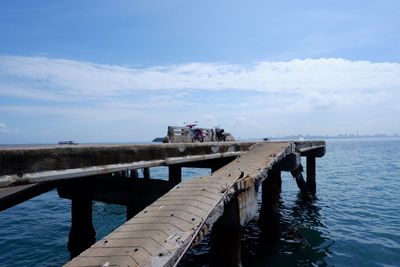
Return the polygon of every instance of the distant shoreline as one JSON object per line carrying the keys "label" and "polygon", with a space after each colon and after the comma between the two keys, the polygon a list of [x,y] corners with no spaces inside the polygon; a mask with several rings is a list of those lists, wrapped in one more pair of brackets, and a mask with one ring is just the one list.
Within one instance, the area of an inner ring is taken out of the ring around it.
{"label": "distant shoreline", "polygon": [[[341,136],[343,135],[336,136],[302,135],[297,135],[268,137],[244,138],[239,138],[235,141],[261,141],[265,138],[268,138],[269,141],[280,140],[290,140],[294,141],[299,140],[309,140],[342,139],[400,139],[400,135],[391,135],[393,136],[385,135],[380,135],[367,135],[359,136],[355,135]],[[89,142],[87,143],[83,142],[78,143],[81,145],[115,145],[138,144],[154,144],[154,141],[132,141],[128,142],[95,142],[97,143]],[[0,144],[0,147],[12,147],[18,146],[16,147],[25,146],[58,146],[58,143],[26,143],[24,144]],[[62,147],[62,145],[59,146]]]}
{"label": "distant shoreline", "polygon": [[294,135],[278,137],[268,137],[268,139],[291,139],[295,140],[304,138],[305,139],[309,140],[310,139],[363,139],[384,138],[400,138],[400,135],[391,135],[393,136],[377,134],[375,135],[345,135],[331,136],[307,135]]}
{"label": "distant shoreline", "polygon": [[268,138],[268,141],[288,141],[309,140],[346,140],[367,139],[400,139],[400,136],[356,136],[352,137],[334,136],[302,136],[298,136],[268,137],[246,138],[238,138],[237,142],[238,141],[261,141],[265,138]]}

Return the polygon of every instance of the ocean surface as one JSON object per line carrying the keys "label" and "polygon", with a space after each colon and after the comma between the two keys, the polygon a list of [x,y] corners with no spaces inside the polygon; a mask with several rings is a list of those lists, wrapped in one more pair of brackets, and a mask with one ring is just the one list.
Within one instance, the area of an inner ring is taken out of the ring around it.
{"label": "ocean surface", "polygon": [[[282,190],[279,211],[280,220],[279,231],[274,239],[265,236],[266,229],[258,215],[242,229],[242,266],[400,266],[400,138],[386,139],[340,139],[327,140],[327,152],[325,156],[317,159],[317,198],[309,202],[302,198],[292,177],[288,173],[282,172]],[[0,266],[60,266],[68,261],[67,241],[70,225],[70,201],[59,198],[56,191],[51,191],[0,213]],[[94,202],[93,209],[93,220],[98,240],[124,222],[126,217],[126,207]],[[181,266],[207,266],[211,248],[206,237],[200,244],[190,251]],[[205,174],[209,170],[195,169],[184,169],[184,179]],[[167,176],[166,168],[159,167],[150,170],[154,178]]]}

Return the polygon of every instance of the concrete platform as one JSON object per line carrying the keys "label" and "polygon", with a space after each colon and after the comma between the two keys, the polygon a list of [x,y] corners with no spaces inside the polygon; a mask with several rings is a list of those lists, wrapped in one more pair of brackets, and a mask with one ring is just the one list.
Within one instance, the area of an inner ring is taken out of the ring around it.
{"label": "concrete platform", "polygon": [[[257,210],[257,191],[262,183],[263,190],[270,185],[269,181],[280,182],[280,171],[291,171],[301,191],[307,194],[316,194],[315,158],[325,155],[325,141],[281,141],[279,142],[217,142],[143,145],[88,145],[0,148],[0,209],[10,207],[46,190],[53,184],[57,186],[60,196],[71,199],[72,220],[68,248],[76,243],[80,245],[86,233],[91,232],[86,238],[87,244],[73,254],[70,249],[72,257],[82,253],[65,266],[172,266],[178,263],[191,244],[195,244],[202,236],[213,228],[221,228],[219,218],[225,219],[226,214],[233,214],[238,225],[243,225],[253,218]],[[95,242],[95,234],[92,223],[91,200],[97,200],[126,205],[130,220],[83,252],[81,252]],[[121,174],[137,169],[156,166],[169,166],[169,181],[151,181],[148,168],[142,180],[133,180]],[[181,167],[193,167],[210,168],[213,172],[210,176],[198,177],[181,183]],[[301,156],[307,157],[307,182],[302,175]],[[140,208],[132,206],[136,199],[147,199]],[[157,187],[150,192],[149,185]]]}
{"label": "concrete platform", "polygon": [[296,152],[294,143],[286,142],[280,143],[260,143],[253,146],[249,151],[221,169],[209,176],[198,178],[180,183],[167,193],[117,229],[67,264],[65,266],[172,266],[177,262],[191,244],[212,228],[214,222],[223,214],[225,205],[231,198],[240,195],[244,207],[240,214],[240,219],[243,224],[252,218],[252,213],[248,207],[257,203],[256,187],[267,177],[269,170],[288,155]]}
{"label": "concrete platform", "polygon": [[0,211],[10,208],[14,206],[30,199],[44,193],[49,191],[55,188],[54,184],[42,183],[35,183],[37,184],[32,184],[16,186],[3,188],[0,188]]}
{"label": "concrete platform", "polygon": [[206,142],[204,143],[170,144],[134,145],[89,145],[30,147],[0,148],[0,188],[40,182],[55,181],[80,177],[116,172],[125,170],[178,164],[183,163],[197,162],[207,160],[228,157],[236,157],[249,149],[255,142]]}

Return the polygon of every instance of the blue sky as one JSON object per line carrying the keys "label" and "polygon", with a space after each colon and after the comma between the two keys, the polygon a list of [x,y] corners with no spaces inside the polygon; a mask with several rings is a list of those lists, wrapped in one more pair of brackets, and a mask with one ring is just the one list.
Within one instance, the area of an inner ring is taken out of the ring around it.
{"label": "blue sky", "polygon": [[84,142],[119,142],[146,141],[166,134],[167,125],[180,125],[185,121],[198,121],[200,126],[210,127],[220,125],[237,137],[243,138],[295,134],[330,134],[349,133],[370,134],[380,132],[389,134],[400,133],[400,33],[399,1],[167,1],[0,1],[0,143],[45,143],[68,139]]}

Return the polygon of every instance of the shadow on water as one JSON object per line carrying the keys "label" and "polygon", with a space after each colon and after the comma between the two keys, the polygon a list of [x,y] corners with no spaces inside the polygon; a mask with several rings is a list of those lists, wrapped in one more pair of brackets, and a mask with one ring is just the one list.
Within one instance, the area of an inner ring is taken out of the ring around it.
{"label": "shadow on water", "polygon": [[[274,211],[264,209],[260,200],[259,211],[256,217],[251,221],[242,229],[241,246],[241,254],[242,266],[329,266],[325,259],[331,255],[330,248],[334,242],[326,237],[322,231],[325,227],[321,221],[320,208],[318,205],[318,199],[306,199],[299,193],[293,203],[286,203],[280,199],[278,205],[278,209]],[[213,266],[210,263],[213,253],[210,243],[210,235],[206,235],[203,240],[189,251],[179,266]]]}

